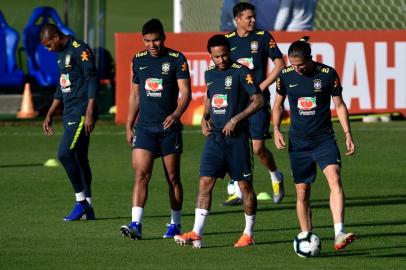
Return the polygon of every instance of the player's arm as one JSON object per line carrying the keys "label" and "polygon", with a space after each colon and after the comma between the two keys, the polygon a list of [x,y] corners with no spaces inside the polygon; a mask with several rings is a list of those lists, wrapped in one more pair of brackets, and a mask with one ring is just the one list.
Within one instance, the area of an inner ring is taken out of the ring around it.
{"label": "player's arm", "polygon": [[263,106],[264,102],[264,100],[263,95],[259,93],[255,93],[250,97],[250,101],[251,101],[247,107],[241,112],[233,117],[228,121],[224,127],[222,132],[226,135],[231,135],[238,123],[242,120],[246,118],[253,113]]}
{"label": "player's arm", "polygon": [[203,135],[207,136],[211,134],[212,130],[211,122],[210,121],[210,107],[211,101],[209,97],[206,97],[204,103],[204,110],[201,122],[201,128]]}
{"label": "player's arm", "polygon": [[260,86],[261,91],[263,91],[269,87],[275,81],[279,74],[285,66],[285,63],[283,58],[275,58],[273,61],[274,65],[273,69],[270,72],[264,81],[260,83],[259,88]]}
{"label": "player's arm", "polygon": [[277,149],[284,149],[286,145],[284,138],[281,132],[280,131],[280,127],[283,110],[283,105],[285,98],[285,96],[283,96],[278,93],[276,93],[275,99],[272,111],[272,119],[274,127],[273,132],[274,130],[274,142]]}
{"label": "player's arm", "polygon": [[178,104],[176,110],[164,120],[163,124],[163,128],[166,129],[173,125],[174,123],[178,122],[180,118],[187,108],[191,100],[191,89],[190,76],[188,64],[186,59],[182,53],[179,53],[179,58],[177,59],[176,72],[176,77],[179,90],[180,96],[178,100]]}
{"label": "player's arm", "polygon": [[[47,113],[42,125],[44,133],[49,136],[53,135],[52,122],[52,118],[57,108],[58,108],[62,101],[58,98],[54,98],[52,103]],[[59,88],[58,89],[59,91]],[[57,92],[58,94],[58,91]]]}
{"label": "player's arm", "polygon": [[279,75],[279,74],[285,66],[285,61],[284,63],[283,55],[278,46],[275,40],[272,35],[268,32],[264,32],[264,44],[266,47],[266,55],[273,61],[274,65],[272,69],[269,73],[264,81],[257,83],[260,83],[259,88],[263,91],[269,87],[276,79]]}
{"label": "player's arm", "polygon": [[337,96],[333,96],[332,98],[334,103],[338,118],[343,129],[346,137],[346,144],[347,150],[346,155],[352,155],[355,153],[355,149],[356,147],[354,142],[353,141],[351,131],[347,106],[343,100],[341,95]]}
{"label": "player's arm", "polygon": [[274,128],[273,127],[274,135],[274,142],[277,149],[284,149],[286,145],[283,135],[280,131],[280,126],[282,117],[283,109],[283,105],[286,95],[286,89],[283,84],[283,83],[280,78],[277,78],[276,83],[276,94],[274,103],[272,111],[272,120]]}
{"label": "player's arm", "polygon": [[87,83],[88,89],[88,102],[85,117],[85,132],[88,136],[93,131],[95,122],[94,117],[94,113],[96,101],[96,94],[98,85],[97,76],[97,67],[96,69],[94,58],[92,53],[87,45],[83,45],[79,47],[78,46],[77,53],[81,54],[77,58],[81,66],[84,78]]}
{"label": "player's arm", "polygon": [[177,81],[180,94],[180,96],[178,100],[178,104],[176,109],[172,114],[167,117],[163,123],[163,128],[166,129],[173,125],[174,123],[178,122],[183,113],[185,112],[191,100],[191,90],[190,79],[178,79]]}
{"label": "player's arm", "polygon": [[130,91],[129,99],[128,104],[128,112],[126,126],[126,136],[128,144],[131,145],[134,134],[133,127],[137,116],[139,111],[139,105],[140,89],[140,85],[133,82]]}

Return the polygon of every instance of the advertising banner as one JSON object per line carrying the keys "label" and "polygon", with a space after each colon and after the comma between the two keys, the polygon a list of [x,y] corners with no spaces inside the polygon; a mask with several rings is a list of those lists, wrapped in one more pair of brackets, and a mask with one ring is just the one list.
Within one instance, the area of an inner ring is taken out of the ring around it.
{"label": "advertising banner", "polygon": [[[406,30],[395,30],[391,31],[323,31],[301,32],[276,32],[272,33],[284,55],[287,66],[289,64],[286,54],[290,44],[305,35],[310,36],[313,59],[322,62],[335,68],[340,76],[343,87],[343,97],[348,107],[350,114],[359,114],[399,112],[406,117]],[[204,77],[204,73],[211,64],[210,58],[206,48],[208,39],[216,33],[166,33],[165,46],[182,52],[187,58],[191,74],[192,96],[192,101],[182,118],[183,124],[199,124],[203,110],[203,102],[206,92]],[[128,97],[131,85],[131,60],[136,53],[145,49],[142,40],[142,35],[138,33],[115,33],[116,55],[116,102],[117,108],[116,123],[125,123],[127,117]],[[270,87],[272,105],[275,92],[275,84]],[[284,108],[289,110],[287,101]],[[272,68],[272,60],[268,67]]]}

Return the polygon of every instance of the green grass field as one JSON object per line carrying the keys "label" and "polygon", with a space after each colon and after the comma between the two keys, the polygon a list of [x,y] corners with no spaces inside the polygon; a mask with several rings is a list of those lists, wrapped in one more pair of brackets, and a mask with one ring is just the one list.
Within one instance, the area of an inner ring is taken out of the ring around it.
{"label": "green grass field", "polygon": [[[130,166],[130,151],[125,142],[123,126],[116,126],[105,120],[99,122],[92,137],[90,157],[94,175],[94,206],[98,219],[94,221],[66,222],[62,220],[74,204],[72,190],[62,167],[50,168],[41,165],[48,159],[55,158],[57,146],[62,132],[60,121],[56,121],[56,135],[52,137],[42,136],[40,121],[0,123],[0,185],[1,195],[0,214],[0,269],[406,269],[406,191],[405,178],[406,126],[404,121],[388,123],[365,124],[358,122],[352,124],[358,152],[354,157],[343,157],[344,166],[343,177],[347,199],[346,224],[347,229],[357,234],[358,240],[343,251],[337,252],[333,250],[333,228],[328,203],[328,192],[326,182],[320,174],[313,188],[313,215],[314,231],[322,238],[322,251],[319,258],[301,259],[293,253],[292,240],[299,231],[296,217],[294,187],[289,176],[287,151],[276,152],[271,140],[267,143],[274,152],[280,168],[285,174],[287,195],[281,205],[275,205],[270,202],[259,202],[255,237],[257,245],[242,249],[236,249],[231,246],[243,230],[244,222],[241,207],[223,208],[218,206],[225,197],[225,182],[218,181],[214,194],[212,210],[207,223],[204,248],[200,250],[177,246],[171,239],[162,239],[166,224],[169,220],[169,203],[161,162],[157,159],[150,185],[149,200],[144,212],[143,241],[132,241],[119,235],[119,226],[129,223],[131,211],[132,170]],[[185,152],[183,156],[181,172],[185,191],[183,225],[184,230],[191,230],[194,219],[195,200],[198,184],[198,170],[200,155],[204,138],[196,128],[186,128],[184,135]],[[256,163],[255,175],[256,192],[270,190],[270,181],[266,171]],[[344,152],[342,131],[336,126],[340,148]]]}

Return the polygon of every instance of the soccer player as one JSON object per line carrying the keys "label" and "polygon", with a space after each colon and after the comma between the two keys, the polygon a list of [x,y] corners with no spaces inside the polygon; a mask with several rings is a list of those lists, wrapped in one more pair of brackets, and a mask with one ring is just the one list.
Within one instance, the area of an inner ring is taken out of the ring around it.
{"label": "soccer player", "polygon": [[81,41],[69,35],[64,35],[56,25],[52,24],[45,24],[40,31],[40,39],[42,44],[50,51],[58,52],[58,65],[60,73],[60,84],[57,89],[52,103],[43,122],[43,129],[45,134],[49,136],[53,135],[52,118],[56,110],[63,101],[63,114],[64,132],[59,146],[58,157],[66,171],[73,187],[76,199],[76,203],[71,213],[63,219],[67,221],[79,220],[80,218],[91,220],[96,218],[91,203],[91,191],[92,173],[89,165],[88,154],[90,135],[93,130],[97,116],[95,106],[95,102],[97,86],[97,71],[92,53],[87,45]]}
{"label": "soccer player", "polygon": [[345,233],[344,226],[344,212],[345,202],[340,173],[341,167],[341,160],[334,133],[331,120],[330,103],[332,98],[340,122],[346,137],[347,155],[353,155],[355,151],[355,145],[352,138],[347,108],[342,98],[342,87],[336,71],[331,67],[312,60],[310,45],[307,41],[309,37],[304,38],[291,44],[288,51],[288,55],[291,65],[283,70],[276,83],[277,87],[277,94],[275,99],[273,111],[274,137],[275,144],[278,149],[284,149],[286,144],[283,136],[279,128],[283,102],[287,95],[289,100],[291,117],[291,124],[289,132],[289,155],[292,173],[296,187],[297,199],[297,213],[302,233],[312,230],[310,202],[311,185],[316,179],[316,163],[320,168],[326,177],[330,190],[330,206],[334,223],[335,239],[335,249],[342,249],[356,238],[353,233]]}
{"label": "soccer player", "polygon": [[[234,18],[237,26],[236,30],[225,35],[229,40],[231,47],[231,59],[246,66],[253,72],[255,81],[258,83],[265,100],[263,107],[251,116],[249,118],[249,126],[253,149],[254,152],[260,161],[268,170],[272,179],[273,194],[272,198],[274,203],[280,203],[284,196],[283,175],[277,168],[275,161],[271,152],[266,147],[265,140],[270,137],[269,131],[270,119],[270,108],[269,104],[270,98],[270,94],[268,88],[276,79],[278,75],[285,65],[280,51],[273,37],[266,31],[254,28],[256,27],[255,7],[251,4],[242,2],[235,5],[233,9]],[[234,181],[234,194],[231,194],[223,204],[223,206],[241,204],[242,200],[241,192],[237,183]],[[271,59],[275,65],[267,77],[268,58],[272,58]]]}
{"label": "soccer player", "polygon": [[195,248],[201,248],[204,225],[210,209],[212,200],[212,192],[217,178],[223,178],[227,172],[232,178],[237,180],[244,197],[244,209],[246,224],[243,234],[233,247],[244,247],[254,243],[253,234],[257,204],[256,198],[252,183],[252,160],[249,137],[247,117],[263,105],[263,98],[258,87],[255,83],[253,76],[247,68],[240,64],[230,61],[230,45],[227,39],[222,35],[215,35],[208,40],[207,48],[215,65],[205,72],[205,78],[207,89],[207,96],[205,102],[204,113],[201,123],[202,132],[207,138],[201,158],[199,191],[195,213],[195,221],[193,231],[184,234],[174,236],[175,242],[182,245],[190,244]]}
{"label": "soccer player", "polygon": [[187,61],[183,54],[164,46],[165,34],[161,22],[157,19],[151,19],[143,25],[142,32],[145,50],[136,54],[132,61],[132,87],[130,92],[128,117],[126,127],[127,141],[132,147],[132,164],[135,174],[135,180],[132,198],[132,219],[130,224],[121,226],[120,230],[122,234],[134,240],[142,238],[142,221],[143,211],[148,195],[148,187],[155,158],[162,157],[163,165],[167,182],[169,187],[169,197],[171,209],[171,219],[169,227],[163,237],[172,238],[181,232],[181,212],[183,200],[183,190],[180,178],[180,160],[182,151],[182,125],[179,119],[186,109],[191,99],[190,76]]}

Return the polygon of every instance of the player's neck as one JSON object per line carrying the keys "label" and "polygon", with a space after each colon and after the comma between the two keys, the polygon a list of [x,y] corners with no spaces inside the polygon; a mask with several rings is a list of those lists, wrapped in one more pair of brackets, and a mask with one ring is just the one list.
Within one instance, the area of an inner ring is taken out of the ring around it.
{"label": "player's neck", "polygon": [[251,32],[244,29],[240,28],[237,27],[236,31],[238,35],[238,36],[243,37],[244,37],[248,36]]}

